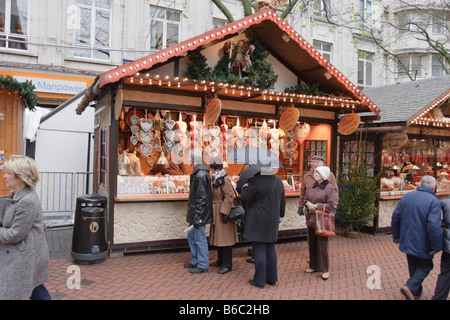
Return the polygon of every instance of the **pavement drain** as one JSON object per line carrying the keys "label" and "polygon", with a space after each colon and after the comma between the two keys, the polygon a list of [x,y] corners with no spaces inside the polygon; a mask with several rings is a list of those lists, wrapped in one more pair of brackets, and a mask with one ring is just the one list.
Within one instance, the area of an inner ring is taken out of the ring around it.
{"label": "pavement drain", "polygon": [[81,286],[88,286],[94,283],[95,283],[95,281],[86,279],[84,279],[80,281]]}

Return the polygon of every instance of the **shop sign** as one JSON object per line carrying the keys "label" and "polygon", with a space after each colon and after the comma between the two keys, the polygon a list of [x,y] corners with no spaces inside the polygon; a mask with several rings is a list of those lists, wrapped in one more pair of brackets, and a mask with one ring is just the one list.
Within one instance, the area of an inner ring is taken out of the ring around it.
{"label": "shop sign", "polygon": [[300,114],[298,109],[294,107],[288,107],[282,114],[279,120],[279,128],[286,132],[291,130],[294,129],[295,125],[296,125],[299,118]]}
{"label": "shop sign", "polygon": [[62,94],[76,95],[87,87],[87,84],[84,82],[70,81],[54,79],[36,78],[30,77],[16,76],[13,78],[20,82],[31,81],[35,88],[35,92]]}
{"label": "shop sign", "polygon": [[407,143],[408,139],[408,135],[404,132],[394,132],[392,133],[388,133],[384,135],[383,140],[383,148],[399,148],[403,146]]}
{"label": "shop sign", "polygon": [[361,120],[359,115],[355,113],[350,113],[345,116],[340,120],[338,128],[338,132],[342,135],[349,135],[355,132],[356,130],[359,126]]}
{"label": "shop sign", "polygon": [[214,124],[216,122],[220,115],[222,106],[221,107],[221,102],[218,98],[214,98],[207,104],[206,109],[204,116],[204,120],[206,125]]}

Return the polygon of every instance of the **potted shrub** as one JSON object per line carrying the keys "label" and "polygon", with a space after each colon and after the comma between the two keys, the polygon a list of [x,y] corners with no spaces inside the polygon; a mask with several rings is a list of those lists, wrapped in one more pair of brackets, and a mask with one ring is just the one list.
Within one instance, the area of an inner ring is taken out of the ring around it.
{"label": "potted shrub", "polygon": [[365,145],[359,141],[359,147],[357,152],[356,152],[346,168],[340,172],[338,176],[339,192],[339,202],[336,215],[336,223],[345,229],[346,235],[350,236],[354,235],[359,236],[360,229],[374,219],[378,212],[378,210],[375,204],[379,193],[378,182],[378,175],[374,176],[374,164],[368,164],[366,160]]}

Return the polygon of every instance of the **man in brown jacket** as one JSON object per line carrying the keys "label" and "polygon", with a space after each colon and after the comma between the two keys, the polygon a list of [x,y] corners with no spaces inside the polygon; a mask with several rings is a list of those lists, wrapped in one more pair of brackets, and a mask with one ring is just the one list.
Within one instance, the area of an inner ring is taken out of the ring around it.
{"label": "man in brown jacket", "polygon": [[[299,200],[298,205],[298,213],[300,216],[304,215],[303,211],[304,201],[307,189],[313,185],[315,181],[313,174],[316,168],[320,166],[325,166],[325,159],[321,156],[312,156],[312,166],[311,170],[304,175],[301,187]],[[339,198],[339,190],[337,184],[336,178],[332,172],[329,176],[328,181],[333,187],[335,194],[334,209],[337,209]]]}

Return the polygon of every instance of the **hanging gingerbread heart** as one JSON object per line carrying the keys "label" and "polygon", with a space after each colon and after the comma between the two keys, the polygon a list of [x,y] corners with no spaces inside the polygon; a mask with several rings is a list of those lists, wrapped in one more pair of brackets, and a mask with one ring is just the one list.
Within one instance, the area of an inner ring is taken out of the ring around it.
{"label": "hanging gingerbread heart", "polygon": [[167,140],[169,140],[174,141],[175,137],[175,131],[170,130],[166,130],[168,131],[165,131],[165,136]]}
{"label": "hanging gingerbread heart", "polygon": [[134,125],[130,127],[130,129],[133,135],[134,135],[138,134],[140,130],[139,126]]}
{"label": "hanging gingerbread heart", "polygon": [[153,124],[153,120],[151,119],[140,119],[140,125],[143,131],[147,132],[152,128]]}
{"label": "hanging gingerbread heart", "polygon": [[140,139],[143,144],[150,144],[153,138],[153,136],[152,132],[147,132],[141,131],[140,134]]}
{"label": "hanging gingerbread heart", "polygon": [[299,144],[301,144],[305,141],[308,136],[310,132],[310,128],[309,124],[305,123],[303,125],[297,124],[294,128],[295,136]]}
{"label": "hanging gingerbread heart", "polygon": [[145,158],[149,156],[153,150],[152,145],[150,144],[141,144],[139,148],[139,150],[141,153]]}
{"label": "hanging gingerbread heart", "polygon": [[150,167],[153,167],[156,162],[156,160],[157,160],[155,156],[150,156],[152,155],[148,156],[149,157],[145,158],[147,163]]}
{"label": "hanging gingerbread heart", "polygon": [[164,145],[166,151],[169,153],[172,151],[175,145],[174,141],[170,140],[167,140]]}
{"label": "hanging gingerbread heart", "polygon": [[133,135],[130,137],[130,141],[133,145],[137,145],[139,141],[139,137],[137,135]]}
{"label": "hanging gingerbread heart", "polygon": [[169,130],[172,130],[173,129],[175,125],[175,121],[170,119],[169,119],[165,121],[166,128]]}
{"label": "hanging gingerbread heart", "polygon": [[130,118],[130,123],[131,121],[132,126],[136,126],[140,121],[140,118],[138,116],[134,115],[133,114]]}

